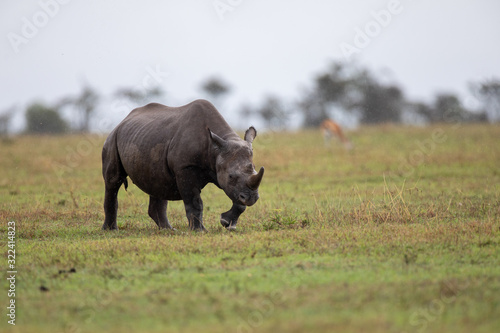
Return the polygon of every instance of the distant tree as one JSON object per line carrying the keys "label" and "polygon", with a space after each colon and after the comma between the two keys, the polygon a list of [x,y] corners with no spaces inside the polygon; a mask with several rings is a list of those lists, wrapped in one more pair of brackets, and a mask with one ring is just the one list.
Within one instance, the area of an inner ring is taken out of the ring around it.
{"label": "distant tree", "polygon": [[427,122],[431,120],[429,119],[433,116],[434,110],[432,106],[427,104],[423,102],[416,102],[411,104],[413,112],[425,118]]}
{"label": "distant tree", "polygon": [[433,114],[433,107],[425,102],[418,101],[416,102],[406,102],[402,116],[402,122],[407,124],[414,125],[418,124],[423,125],[429,123],[429,114]]}
{"label": "distant tree", "polygon": [[349,89],[350,96],[343,105],[347,110],[354,111],[361,115],[361,122],[367,124],[374,124],[392,122],[400,123],[405,103],[404,95],[400,88],[394,85],[382,85],[368,70],[362,69],[353,75]]}
{"label": "distant tree", "polygon": [[95,111],[100,98],[99,94],[92,88],[89,85],[84,86],[80,95],[73,97],[68,97],[63,99],[58,103],[57,108],[61,108],[67,105],[71,105],[78,111],[79,115],[79,123],[77,126],[77,130],[81,132],[90,132],[90,124],[91,118]]}
{"label": "distant tree", "polygon": [[470,89],[475,96],[482,102],[488,121],[492,122],[496,122],[500,121],[500,79],[493,79],[488,81],[478,83],[474,83],[470,84]]}
{"label": "distant tree", "polygon": [[304,127],[318,127],[321,123],[321,122],[329,117],[326,104],[323,100],[320,99],[316,92],[309,92],[303,99],[298,102],[298,108],[302,113],[304,117]]}
{"label": "distant tree", "polygon": [[156,99],[161,98],[164,94],[164,92],[159,86],[148,89],[126,88],[120,88],[115,91],[114,96],[120,98],[125,98],[137,105],[143,105],[152,102]]}
{"label": "distant tree", "polygon": [[221,100],[221,98],[228,94],[230,90],[230,86],[221,79],[216,77],[211,77],[202,83],[201,87],[203,91],[209,95],[213,100],[214,104],[218,104]]}
{"label": "distant tree", "polygon": [[11,107],[6,109],[1,112],[0,113],[0,137],[2,136],[6,136],[8,135],[10,122],[15,109],[14,105]]}
{"label": "distant tree", "polygon": [[61,117],[57,110],[57,109],[49,107],[41,103],[33,103],[27,108],[26,113],[26,119],[27,127],[26,132],[34,134],[58,134],[66,132],[68,128],[67,124]]}
{"label": "distant tree", "polygon": [[457,118],[461,114],[462,110],[461,104],[459,99],[456,95],[450,94],[438,94],[435,99],[434,106],[434,113],[438,116],[437,120],[444,120],[448,119]]}
{"label": "distant tree", "polygon": [[467,120],[467,111],[463,107],[459,99],[456,95],[448,93],[442,93],[437,95],[436,95],[433,108],[432,109],[433,113],[429,117],[430,122],[458,122]]}
{"label": "distant tree", "polygon": [[400,122],[404,103],[404,99],[403,94],[400,88],[396,86],[385,86],[376,81],[369,72],[364,71],[352,81],[353,88],[357,93],[358,98],[350,101],[349,105],[347,105],[348,109],[355,110],[361,114],[361,122],[367,124],[372,124],[390,122]]}
{"label": "distant tree", "polygon": [[385,85],[379,82],[368,70],[351,65],[339,63],[334,63],[328,71],[317,76],[314,81],[313,87],[297,105],[304,115],[304,126],[309,127],[317,127],[324,120],[330,116],[329,111],[334,107],[359,116],[362,122],[369,124],[387,122],[400,122],[405,102],[402,90],[394,85]]}
{"label": "distant tree", "polygon": [[278,97],[274,96],[267,96],[262,105],[257,109],[257,112],[260,116],[266,123],[267,127],[274,128],[282,128],[286,127],[288,120],[289,112],[286,108],[283,103]]}
{"label": "distant tree", "polygon": [[318,75],[315,79],[315,89],[319,98],[324,103],[343,103],[346,96],[346,93],[352,82],[352,76],[351,72],[355,68],[350,68],[346,65],[341,63],[334,63],[330,68],[328,72]]}
{"label": "distant tree", "polygon": [[246,103],[240,107],[239,114],[240,114],[242,118],[249,118],[253,115],[257,113],[257,112],[250,104]]}
{"label": "distant tree", "polygon": [[305,96],[298,103],[298,107],[304,116],[304,125],[307,127],[318,127],[324,119],[329,118],[328,110],[333,106],[339,106],[343,108],[347,103],[348,94],[351,84],[351,73],[354,69],[342,63],[333,63],[325,73],[320,74],[315,77],[312,90],[306,91]]}
{"label": "distant tree", "polygon": [[432,104],[430,105],[423,103],[415,103],[411,105],[415,113],[425,118],[428,123],[439,123],[443,122],[446,123],[469,122],[482,122],[486,121],[486,115],[484,112],[472,111],[465,108],[456,94],[448,93],[440,93],[435,96]]}

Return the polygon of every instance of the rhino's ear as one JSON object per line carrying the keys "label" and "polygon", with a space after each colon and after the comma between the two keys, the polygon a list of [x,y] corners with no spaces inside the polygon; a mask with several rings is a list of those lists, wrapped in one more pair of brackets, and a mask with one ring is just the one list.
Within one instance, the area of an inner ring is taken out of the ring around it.
{"label": "rhino's ear", "polygon": [[227,142],[214,133],[209,129],[208,130],[209,134],[212,142],[215,148],[219,149],[223,149],[226,146]]}
{"label": "rhino's ear", "polygon": [[252,125],[245,133],[244,138],[246,142],[252,143],[256,136],[257,136],[257,132],[255,128]]}

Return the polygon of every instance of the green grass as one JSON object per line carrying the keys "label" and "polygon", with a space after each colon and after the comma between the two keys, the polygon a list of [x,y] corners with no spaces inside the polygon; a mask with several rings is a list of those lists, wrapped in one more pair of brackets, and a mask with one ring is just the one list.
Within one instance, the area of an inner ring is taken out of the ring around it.
{"label": "green grass", "polygon": [[348,134],[356,146],[353,152],[347,152],[334,142],[330,148],[325,147],[318,130],[293,133],[261,133],[254,143],[255,165],[267,167],[260,191],[261,199],[241,216],[237,232],[228,232],[219,225],[219,215],[230,207],[230,202],[222,191],[209,184],[203,191],[205,225],[209,233],[189,232],[182,202],[170,202],[168,213],[176,232],[157,230],[147,215],[147,196],[133,185],[119,194],[118,232],[100,231],[103,220],[102,204],[104,191],[100,167],[100,152],[104,138],[96,136],[18,137],[0,142],[0,246],[5,255],[0,267],[7,272],[7,221],[16,221],[16,327],[7,324],[8,281],[0,282],[1,332],[286,332],[497,332],[500,321],[500,127],[483,125],[441,125],[428,128],[413,128],[390,126],[365,127]]}

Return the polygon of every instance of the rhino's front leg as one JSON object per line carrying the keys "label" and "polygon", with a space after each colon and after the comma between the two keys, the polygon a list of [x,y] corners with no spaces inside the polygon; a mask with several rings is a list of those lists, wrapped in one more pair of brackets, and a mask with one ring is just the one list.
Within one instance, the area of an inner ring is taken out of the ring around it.
{"label": "rhino's front leg", "polygon": [[246,207],[246,206],[239,204],[233,202],[233,204],[230,210],[226,212],[221,214],[221,218],[220,221],[221,225],[228,229],[229,230],[235,230],[238,219],[241,214],[245,211]]}
{"label": "rhino's front leg", "polygon": [[194,196],[189,199],[184,199],[183,198],[186,212],[186,216],[188,220],[190,230],[201,231],[207,231],[203,224],[203,203],[201,198],[199,194],[196,196]]}
{"label": "rhino's front leg", "polygon": [[188,220],[190,230],[203,231],[207,231],[203,224],[203,202],[200,195],[201,191],[196,184],[192,181],[197,179],[197,174],[192,172],[186,171],[185,172],[178,174],[177,180],[178,188],[185,206],[186,216]]}

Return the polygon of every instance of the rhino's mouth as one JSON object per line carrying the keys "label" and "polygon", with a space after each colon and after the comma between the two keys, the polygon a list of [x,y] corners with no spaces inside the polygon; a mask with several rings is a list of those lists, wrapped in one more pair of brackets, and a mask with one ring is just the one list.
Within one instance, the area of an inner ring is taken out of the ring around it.
{"label": "rhino's mouth", "polygon": [[258,193],[254,193],[250,194],[249,193],[241,192],[238,196],[238,202],[242,205],[247,206],[251,206],[255,204],[259,198],[259,194]]}

